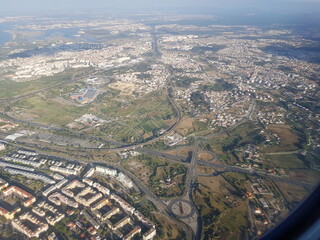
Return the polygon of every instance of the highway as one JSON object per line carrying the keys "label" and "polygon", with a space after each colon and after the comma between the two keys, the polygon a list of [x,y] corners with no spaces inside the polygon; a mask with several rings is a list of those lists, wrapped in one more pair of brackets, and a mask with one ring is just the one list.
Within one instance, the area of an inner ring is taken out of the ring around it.
{"label": "highway", "polygon": [[128,171],[121,166],[117,166],[117,168],[131,178],[134,182],[142,191],[147,197],[161,212],[169,214],[167,207],[162,201],[162,200],[158,197],[136,177],[129,171]]}
{"label": "highway", "polygon": [[192,182],[194,179],[196,171],[196,164],[198,160],[198,149],[199,149],[197,140],[195,140],[195,146],[192,152],[192,156],[191,161],[189,165],[188,170],[186,175],[185,184],[185,188],[182,196],[180,197],[183,198],[187,195],[189,195],[190,196],[192,188]]}
{"label": "highway", "polygon": [[[146,149],[142,148],[144,149],[136,150],[143,153],[152,155],[160,158],[164,158],[169,161],[176,163],[180,163],[186,165],[186,166],[190,166],[194,169],[196,165],[200,165],[209,167],[213,168],[224,169],[227,171],[232,172],[236,172],[258,176],[262,178],[266,178],[272,180],[284,182],[290,184],[297,185],[308,188],[308,189],[312,189],[314,186],[310,184],[301,182],[287,178],[283,178],[278,176],[270,175],[272,174],[267,174],[261,171],[257,171],[252,169],[248,169],[235,166],[228,165],[209,162],[201,160],[198,160],[196,154],[196,150],[193,150],[191,163],[188,162],[188,158],[182,156],[178,156],[166,153],[163,153],[159,151]],[[189,175],[189,171],[188,169],[188,173]]]}
{"label": "highway", "polygon": [[158,151],[145,148],[137,148],[139,149],[135,149],[135,151],[145,154],[154,156],[156,157],[165,159],[170,161],[173,162],[181,164],[188,166],[190,164],[189,162],[189,158],[181,156],[175,155],[170,154],[161,152]]}
{"label": "highway", "polygon": [[[271,180],[284,182],[290,184],[301,186],[310,189],[314,187],[313,185],[306,183],[297,181],[289,178],[285,178],[265,173],[261,171],[257,171],[252,169],[248,169],[235,166],[228,165],[209,162],[197,159],[197,150],[193,150],[191,162],[192,163],[188,162],[188,158],[182,156],[178,156],[166,153],[163,153],[159,151],[142,148],[143,149],[137,149],[139,152],[152,155],[161,158],[163,158],[174,163],[180,163],[189,166],[187,175],[191,174],[195,175],[194,171],[190,171],[190,169],[195,169],[196,165],[206,166],[213,168],[224,169],[230,172],[237,172],[252,175],[258,176],[262,178],[266,178]],[[187,176],[186,186],[188,186],[189,178]]]}
{"label": "highway", "polygon": [[199,165],[215,168],[222,168],[227,170],[228,171],[232,172],[236,172],[253,175],[258,176],[262,178],[266,178],[271,180],[284,182],[286,183],[301,186],[310,189],[314,188],[314,186],[310,184],[297,181],[287,178],[283,178],[281,177],[268,174],[265,173],[261,171],[258,171],[246,169],[235,166],[225,165],[208,162],[200,160],[198,160],[197,163]]}

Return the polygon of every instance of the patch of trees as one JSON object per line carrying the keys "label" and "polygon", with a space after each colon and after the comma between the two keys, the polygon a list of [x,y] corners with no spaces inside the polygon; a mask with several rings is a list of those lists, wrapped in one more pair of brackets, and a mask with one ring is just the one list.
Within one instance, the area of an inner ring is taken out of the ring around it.
{"label": "patch of trees", "polygon": [[135,75],[138,77],[136,78],[143,79],[151,79],[152,78],[152,74],[146,73],[143,73]]}
{"label": "patch of trees", "polygon": [[227,46],[223,45],[213,44],[212,45],[204,46],[197,46],[192,48],[192,52],[198,53],[202,53],[206,51],[215,52],[216,52],[225,48]]}
{"label": "patch of trees", "polygon": [[205,95],[201,92],[199,91],[195,91],[197,92],[192,92],[191,97],[190,95],[190,99],[194,106],[207,108],[207,109],[209,108],[209,104],[206,100],[206,99]]}
{"label": "patch of trees", "polygon": [[185,88],[190,87],[190,86],[192,83],[200,80],[199,78],[184,76],[177,76],[179,77],[174,77],[173,81],[174,79],[175,81],[177,86],[179,87],[183,87]]}
{"label": "patch of trees", "polygon": [[222,148],[223,151],[226,152],[234,150],[236,147],[243,139],[241,136],[236,136],[238,137],[235,137],[231,143],[224,146]]}
{"label": "patch of trees", "polygon": [[222,79],[218,79],[214,85],[201,85],[200,87],[201,91],[229,91],[235,88],[235,85],[231,83],[227,82]]}

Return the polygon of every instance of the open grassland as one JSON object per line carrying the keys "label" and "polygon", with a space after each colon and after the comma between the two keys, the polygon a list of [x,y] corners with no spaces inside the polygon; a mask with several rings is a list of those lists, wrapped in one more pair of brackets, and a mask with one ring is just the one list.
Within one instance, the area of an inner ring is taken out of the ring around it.
{"label": "open grassland", "polygon": [[298,154],[282,154],[280,155],[264,155],[264,158],[271,163],[270,164],[270,165],[274,165],[276,167],[291,169],[292,168],[304,168],[306,167],[303,161],[300,159]]}
{"label": "open grassland", "polygon": [[150,187],[153,192],[159,196],[164,197],[173,197],[178,196],[183,193],[184,187],[185,176],[187,169],[183,165],[174,163],[153,157],[142,155],[135,157],[129,159],[124,162],[124,167],[131,172],[145,184]]}
{"label": "open grassland", "polygon": [[0,99],[15,97],[28,94],[28,93],[53,86],[60,83],[68,81],[72,78],[70,73],[62,73],[51,77],[43,77],[32,81],[22,82],[15,82],[10,80],[2,79],[0,77]]}
{"label": "open grassland", "polygon": [[307,140],[305,134],[301,130],[288,125],[276,125],[268,127],[268,131],[270,131],[278,136],[279,140],[278,144],[269,145],[265,145],[261,147],[261,152],[264,159],[268,161],[271,166],[290,169],[295,168],[308,168],[308,163],[309,162],[305,161],[305,157],[298,152],[302,151]]}
{"label": "open grassland", "polygon": [[269,126],[268,129],[269,130],[276,133],[280,138],[283,145],[290,145],[295,144],[299,142],[299,138],[295,132],[290,126],[286,125],[278,125],[274,126]]}
{"label": "open grassland", "polygon": [[17,102],[12,105],[13,109],[18,113],[22,119],[28,118],[28,116],[33,116],[32,122],[33,121],[44,124],[62,126],[70,122],[79,117],[88,110],[88,106],[79,107],[64,105],[58,103],[49,99],[47,99],[43,96],[36,95],[23,100]]}
{"label": "open grassland", "polygon": [[303,187],[291,184],[289,184],[282,182],[276,182],[277,187],[278,187],[286,200],[289,204],[295,205],[297,204],[305,198],[309,193],[309,191],[304,188]]}
{"label": "open grassland", "polygon": [[193,132],[193,124],[194,120],[191,118],[183,118],[179,125],[177,126],[176,131],[180,134],[184,136],[188,135],[189,133]]}
{"label": "open grassland", "polygon": [[218,135],[210,139],[206,143],[201,144],[200,148],[214,152],[218,155],[220,160],[229,163],[235,163],[237,160],[232,152],[238,147],[244,144],[253,143],[253,144],[258,143],[259,133],[258,135],[259,128],[255,124],[248,122],[249,123],[244,123],[233,129],[223,134]]}
{"label": "open grassland", "polygon": [[288,172],[288,173],[290,177],[298,181],[305,182],[311,184],[315,186],[320,183],[320,171],[318,170],[300,169],[295,169]]}
{"label": "open grassland", "polygon": [[120,95],[127,96],[131,96],[137,87],[136,85],[132,83],[120,82],[114,82],[116,83],[109,84],[109,87],[113,89],[119,90],[120,91]]}
{"label": "open grassland", "polygon": [[[201,145],[203,149],[211,151],[215,153],[219,156],[219,160],[232,164],[241,160],[243,153],[236,150],[251,144],[258,146],[264,165],[271,167],[276,167],[289,169],[298,168],[308,168],[308,163],[300,153],[304,148],[306,142],[306,138],[304,134],[300,129],[287,125],[273,125],[264,130],[252,123],[245,123],[223,134],[218,135],[211,139]],[[267,136],[274,140],[268,143],[265,140]]]}
{"label": "open grassland", "polygon": [[188,158],[190,157],[192,153],[192,149],[194,148],[190,147],[187,147],[187,146],[185,147],[179,147],[171,149],[167,151],[166,152],[166,153],[174,155],[182,156]]}
{"label": "open grassland", "polygon": [[292,128],[291,126],[287,125],[278,125],[276,126],[270,126],[269,125],[268,130],[276,134],[280,139],[280,143],[277,145],[269,146],[262,149],[262,152],[268,153],[273,152],[277,152],[292,151],[296,150],[301,149],[302,145],[302,143],[306,140],[304,134]]}
{"label": "open grassland", "polygon": [[246,228],[248,228],[247,211],[247,205],[246,200],[232,195],[238,191],[229,182],[225,180],[223,176],[219,176],[215,177],[198,177],[197,180],[198,186],[194,191],[193,198],[198,208],[202,218],[203,223],[203,227],[201,239],[244,239]]}
{"label": "open grassland", "polygon": [[211,174],[215,172],[216,171],[212,168],[204,166],[197,165],[196,170],[196,174]]}
{"label": "open grassland", "polygon": [[181,240],[185,239],[185,234],[181,227],[174,221],[163,215],[159,213],[155,212],[153,212],[154,217],[155,217],[159,227],[157,229],[157,233],[159,229],[161,233],[157,234],[157,238],[155,238],[161,240],[159,239],[174,240],[181,239]]}

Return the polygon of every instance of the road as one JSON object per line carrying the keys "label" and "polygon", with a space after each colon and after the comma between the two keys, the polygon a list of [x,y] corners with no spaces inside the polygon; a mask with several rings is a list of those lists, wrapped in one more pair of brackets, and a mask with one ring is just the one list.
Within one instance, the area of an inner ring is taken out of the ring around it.
{"label": "road", "polygon": [[[192,155],[191,163],[187,162],[190,160],[186,157],[173,155],[168,153],[164,153],[159,151],[142,148],[137,148],[136,151],[146,154],[156,156],[156,157],[163,158],[174,163],[179,163],[189,167],[187,176],[189,176],[189,171],[194,177],[194,170],[196,165],[200,165],[215,168],[221,169],[221,168],[231,172],[236,172],[253,175],[272,180],[284,182],[290,184],[296,185],[308,188],[308,189],[312,189],[314,186],[310,184],[296,181],[288,178],[284,178],[264,173],[264,172],[251,169],[247,169],[235,166],[228,165],[215,163],[199,160],[195,160],[197,156],[196,155],[194,149]],[[2,140],[8,144],[9,142],[3,140],[6,135],[1,134]],[[28,143],[23,142],[23,143],[27,148]],[[187,177],[188,183],[189,184],[189,177]],[[15,145],[14,143],[10,143],[11,144]],[[193,169],[192,171],[189,169]]]}
{"label": "road", "polygon": [[[193,150],[191,163],[188,163],[188,158],[182,156],[178,156],[166,153],[163,153],[159,151],[146,149],[136,150],[138,151],[147,154],[149,154],[160,158],[164,158],[169,161],[176,163],[180,163],[189,166],[188,173],[189,176],[189,172],[195,175],[194,172],[190,172],[190,168],[195,169],[196,165],[206,166],[208,167],[221,169],[221,168],[226,170],[225,173],[226,171],[233,172],[237,172],[252,175],[258,176],[262,178],[266,178],[272,180],[284,182],[290,184],[297,185],[311,189],[314,187],[313,185],[306,183],[287,178],[283,178],[278,176],[267,174],[261,171],[257,171],[252,169],[248,169],[235,166],[228,165],[209,162],[197,159],[196,152],[197,151]],[[186,182],[188,186],[188,181],[190,181],[188,177]]]}
{"label": "road", "polygon": [[253,175],[258,176],[262,178],[266,178],[271,180],[284,182],[286,183],[304,187],[310,189],[314,188],[314,185],[297,181],[290,179],[272,175],[264,173],[265,172],[259,171],[251,170],[238,167],[234,166],[219,164],[208,162],[199,160],[198,159],[197,164],[214,168],[222,168],[228,170],[226,171],[236,172]]}
{"label": "road", "polygon": [[161,152],[158,151],[145,148],[138,148],[140,149],[136,149],[136,151],[145,154],[155,156],[159,158],[162,158],[170,161],[173,162],[181,164],[188,166],[189,164],[189,158],[181,156],[175,155],[170,154]]}
{"label": "road", "polygon": [[162,212],[169,214],[169,212],[166,205],[162,202],[162,200],[158,197],[146,186],[136,177],[129,171],[128,171],[121,166],[117,166],[117,168],[131,178],[134,182],[143,192],[152,203]]}
{"label": "road", "polygon": [[153,39],[152,43],[152,47],[154,51],[154,55],[156,59],[157,58],[161,56],[161,53],[158,46],[158,41],[156,31],[154,26],[152,26],[151,31],[152,39]]}
{"label": "road", "polygon": [[199,149],[197,140],[195,140],[195,146],[192,152],[192,156],[191,161],[189,165],[188,170],[186,175],[185,184],[185,189],[183,194],[181,198],[183,198],[187,195],[189,195],[190,196],[192,188],[192,183],[194,179],[196,172],[196,164],[198,160],[198,149]]}

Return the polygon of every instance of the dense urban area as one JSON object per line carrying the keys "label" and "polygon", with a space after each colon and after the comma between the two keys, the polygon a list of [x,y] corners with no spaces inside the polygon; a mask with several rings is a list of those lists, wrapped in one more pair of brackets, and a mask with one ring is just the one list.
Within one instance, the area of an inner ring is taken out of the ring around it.
{"label": "dense urban area", "polygon": [[320,33],[316,27],[306,29],[299,25],[217,25],[214,17],[200,15],[146,15],[115,17],[100,15],[93,17],[0,17],[0,33],[12,37],[5,41],[0,41],[0,229],[0,239],[121,239],[125,240],[134,239],[256,239],[280,222],[310,193],[320,180],[320,93],[319,89],[320,57]]}

